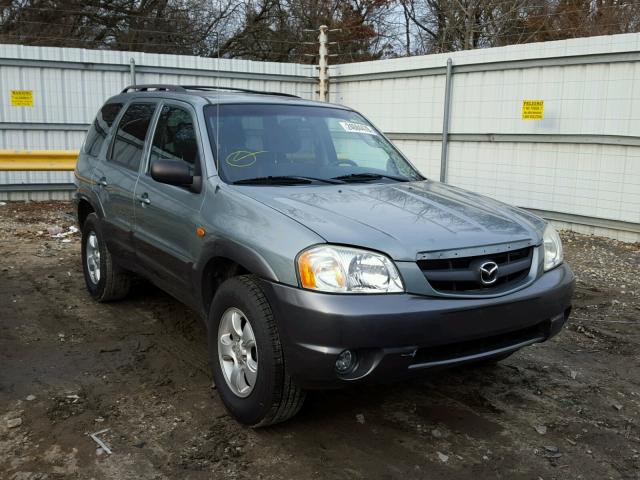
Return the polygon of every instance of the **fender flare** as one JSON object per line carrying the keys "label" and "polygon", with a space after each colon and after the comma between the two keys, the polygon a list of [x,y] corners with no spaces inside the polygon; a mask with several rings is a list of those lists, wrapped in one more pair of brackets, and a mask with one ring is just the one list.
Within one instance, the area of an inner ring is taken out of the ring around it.
{"label": "fender flare", "polygon": [[208,292],[207,290],[209,283],[205,276],[205,270],[213,258],[224,258],[234,262],[245,270],[265,279],[277,282],[278,280],[277,276],[269,264],[258,252],[247,246],[230,239],[217,237],[209,239],[203,247],[200,257],[194,267],[192,283],[194,289],[197,307],[204,319],[206,320],[208,315],[208,308],[213,297],[213,292]]}
{"label": "fender flare", "polygon": [[211,259],[218,257],[223,257],[233,261],[248,271],[268,280],[278,282],[277,275],[266,260],[257,252],[252,248],[230,239],[229,238],[211,238],[203,247],[200,258],[195,266],[196,275],[201,278],[204,269]]}
{"label": "fender flare", "polygon": [[74,202],[77,207],[81,201],[85,201],[89,203],[100,219],[104,218],[104,212],[101,204],[96,194],[92,191],[85,188],[79,187],[75,194],[75,200]]}

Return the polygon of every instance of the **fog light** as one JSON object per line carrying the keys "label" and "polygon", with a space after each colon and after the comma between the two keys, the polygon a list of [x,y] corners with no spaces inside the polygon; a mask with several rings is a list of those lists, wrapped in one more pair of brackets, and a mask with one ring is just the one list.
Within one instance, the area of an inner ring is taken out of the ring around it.
{"label": "fog light", "polygon": [[349,350],[345,350],[339,354],[335,364],[336,371],[340,374],[344,374],[352,370],[356,362],[356,355],[354,351]]}

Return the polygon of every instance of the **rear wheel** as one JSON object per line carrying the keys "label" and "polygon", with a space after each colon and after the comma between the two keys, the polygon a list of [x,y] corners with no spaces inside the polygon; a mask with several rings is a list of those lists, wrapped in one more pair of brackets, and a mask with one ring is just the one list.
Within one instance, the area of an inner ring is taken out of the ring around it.
{"label": "rear wheel", "polygon": [[224,282],[219,288],[212,303],[208,321],[208,328],[210,359],[214,380],[221,399],[232,415],[240,422],[255,427],[261,427],[285,421],[295,415],[302,406],[305,394],[290,378],[287,371],[278,331],[270,306],[255,277],[249,275],[234,277]]}
{"label": "rear wheel", "polygon": [[124,298],[130,290],[131,275],[113,262],[112,256],[105,243],[98,216],[93,213],[88,215],[83,225],[82,234],[82,262],[86,288],[94,299],[101,302],[105,302]]}

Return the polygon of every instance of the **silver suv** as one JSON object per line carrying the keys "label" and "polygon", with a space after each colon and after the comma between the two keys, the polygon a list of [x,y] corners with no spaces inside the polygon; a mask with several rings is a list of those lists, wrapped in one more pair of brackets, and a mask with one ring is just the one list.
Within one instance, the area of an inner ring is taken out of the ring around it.
{"label": "silver suv", "polygon": [[106,101],[88,133],[77,164],[75,204],[82,233],[82,260],[88,292],[99,302],[125,297],[133,274],[145,277],[199,313],[206,321],[214,382],[226,407],[242,423],[259,427],[287,420],[301,408],[306,389],[333,388],[364,382],[395,381],[436,368],[472,362],[501,360],[524,346],[547,340],[561,330],[569,315],[575,277],[564,262],[559,236],[549,224],[534,215],[477,194],[424,178],[379,130],[358,113],[346,107],[304,100],[290,95],[215,87],[132,86]]}

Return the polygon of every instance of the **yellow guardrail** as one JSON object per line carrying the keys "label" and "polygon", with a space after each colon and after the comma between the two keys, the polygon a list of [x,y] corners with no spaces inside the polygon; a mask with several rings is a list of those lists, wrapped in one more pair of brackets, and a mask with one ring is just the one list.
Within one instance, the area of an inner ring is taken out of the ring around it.
{"label": "yellow guardrail", "polygon": [[74,171],[79,151],[75,150],[42,150],[24,151],[0,150],[0,171]]}

